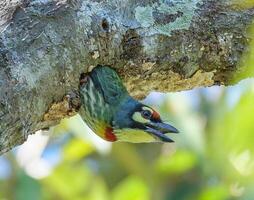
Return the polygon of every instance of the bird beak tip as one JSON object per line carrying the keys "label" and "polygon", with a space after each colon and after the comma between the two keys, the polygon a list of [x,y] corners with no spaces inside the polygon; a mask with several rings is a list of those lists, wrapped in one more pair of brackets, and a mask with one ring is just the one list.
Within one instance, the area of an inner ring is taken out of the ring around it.
{"label": "bird beak tip", "polygon": [[166,133],[179,133],[178,129],[177,129],[173,126],[167,123],[161,122],[163,123],[156,123],[155,126],[157,129],[158,130],[165,134]]}
{"label": "bird beak tip", "polygon": [[179,133],[179,131],[174,127],[166,123],[160,122],[156,122],[158,123],[152,123],[147,126],[147,132],[151,133],[152,134],[157,137],[160,141],[165,142],[174,142],[173,140],[169,138],[166,134],[169,133]]}

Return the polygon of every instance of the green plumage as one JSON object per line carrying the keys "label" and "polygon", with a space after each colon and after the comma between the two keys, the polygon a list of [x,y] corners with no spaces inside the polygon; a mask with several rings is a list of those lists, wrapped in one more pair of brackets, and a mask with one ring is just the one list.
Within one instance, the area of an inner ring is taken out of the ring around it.
{"label": "green plumage", "polygon": [[92,70],[92,71],[81,78],[80,83],[81,81],[80,89],[81,107],[79,112],[82,118],[86,123],[97,135],[109,141],[113,141],[144,142],[148,142],[161,141],[170,142],[173,141],[163,134],[170,131],[177,132],[175,128],[169,125],[166,126],[161,120],[158,113],[151,108],[133,99],[128,93],[121,80],[115,70],[107,66],[98,66]]}
{"label": "green plumage", "polygon": [[112,69],[108,67],[102,66],[97,66],[89,75],[93,82],[95,86],[95,90],[96,88],[103,96],[105,103],[116,106],[120,103],[122,98],[125,98],[128,94],[128,93],[117,73]]}
{"label": "green plumage", "polygon": [[95,132],[97,132],[102,138],[105,131],[106,127],[111,127],[114,116],[119,106],[123,100],[128,97],[128,93],[126,89],[122,83],[120,78],[114,70],[108,67],[104,66],[98,66],[91,71],[91,72],[87,74],[85,83],[81,85],[80,90],[80,94],[82,105],[83,105],[80,110],[80,114],[89,127]]}

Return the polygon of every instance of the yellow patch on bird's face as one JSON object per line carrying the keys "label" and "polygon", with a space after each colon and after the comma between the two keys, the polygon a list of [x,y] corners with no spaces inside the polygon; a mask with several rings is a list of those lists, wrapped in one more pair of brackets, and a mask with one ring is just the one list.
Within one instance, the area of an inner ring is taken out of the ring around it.
{"label": "yellow patch on bird's face", "polygon": [[124,128],[126,129],[123,129],[119,130],[119,134],[118,132],[117,134],[118,130],[113,131],[116,133],[117,137],[118,140],[116,141],[121,141],[135,143],[144,143],[155,142],[157,141],[155,137],[154,137],[150,134],[142,130],[134,129]]}

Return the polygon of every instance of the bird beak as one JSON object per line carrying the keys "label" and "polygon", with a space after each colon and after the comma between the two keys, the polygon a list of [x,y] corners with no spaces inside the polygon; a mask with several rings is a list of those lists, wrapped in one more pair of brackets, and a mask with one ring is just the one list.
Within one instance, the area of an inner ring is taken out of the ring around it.
{"label": "bird beak", "polygon": [[174,127],[168,124],[161,122],[150,122],[150,123],[146,125],[146,132],[150,133],[160,140],[160,141],[167,142],[175,142],[166,135],[166,133],[179,133],[179,131]]}

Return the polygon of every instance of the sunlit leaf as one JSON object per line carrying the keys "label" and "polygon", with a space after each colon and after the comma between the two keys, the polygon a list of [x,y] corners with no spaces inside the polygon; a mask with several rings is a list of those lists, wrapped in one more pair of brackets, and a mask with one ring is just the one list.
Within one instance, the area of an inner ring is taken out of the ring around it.
{"label": "sunlit leaf", "polygon": [[72,161],[78,160],[88,155],[92,152],[93,152],[94,148],[93,147],[90,143],[86,143],[85,141],[81,139],[75,138],[68,142],[68,143],[64,148],[64,159],[69,160],[74,160]]}
{"label": "sunlit leaf", "polygon": [[106,185],[102,178],[95,178],[96,179],[92,181],[93,186],[91,186],[91,190],[88,192],[90,193],[87,197],[88,200],[110,200],[109,197],[109,193],[107,189]]}
{"label": "sunlit leaf", "polygon": [[90,188],[90,185],[93,179],[92,180],[92,175],[89,170],[84,166],[86,165],[81,165],[81,163],[72,164],[68,163],[63,163],[63,164],[57,167],[51,175],[43,180],[43,183],[45,187],[42,189],[44,189],[43,193],[46,199],[54,199],[56,195],[60,199],[71,200],[76,199],[74,200],[84,199],[85,195]]}
{"label": "sunlit leaf", "polygon": [[149,191],[148,187],[144,181],[138,177],[132,176],[130,176],[120,183],[119,184],[114,190],[112,195],[112,199],[115,200],[149,200]]}
{"label": "sunlit leaf", "polygon": [[[247,49],[246,47],[246,51],[243,55],[241,59],[241,62],[239,62],[239,65],[241,65],[241,72],[238,74],[237,75],[236,79],[239,80],[243,78],[249,77],[253,77],[254,73],[254,42],[253,38],[254,32],[254,25],[250,26],[249,31],[248,33],[250,38],[252,38],[253,39],[249,39],[249,43]],[[254,6],[254,2],[253,0],[252,1],[248,1],[249,3],[245,4],[241,4],[247,6],[250,4],[253,6]]]}
{"label": "sunlit leaf", "polygon": [[172,157],[170,156],[161,156],[159,160],[158,159],[157,167],[158,171],[164,174],[180,174],[184,173],[189,170],[193,168],[197,163],[197,159],[195,154],[191,152],[188,152],[184,150],[178,150]]}
{"label": "sunlit leaf", "polygon": [[218,185],[218,186],[209,187],[207,188],[203,191],[198,199],[199,200],[224,200],[228,199],[229,195],[228,188],[226,188],[226,187],[222,185]]}
{"label": "sunlit leaf", "polygon": [[[254,93],[248,91],[241,99],[234,109],[230,111],[223,116],[218,118],[219,120],[213,125],[214,131],[213,143],[217,143],[219,147],[224,149],[228,151],[241,151],[246,149],[250,149],[250,151],[254,152],[254,148],[252,139],[253,135],[254,125],[253,121],[254,117],[254,103],[253,105]],[[220,144],[223,146],[219,146]]]}
{"label": "sunlit leaf", "polygon": [[209,144],[212,144],[209,148],[209,158],[217,164],[213,167],[216,169],[220,169],[221,174],[227,179],[233,181],[249,181],[253,180],[254,173],[253,169],[254,165],[252,161],[254,157],[253,133],[254,129],[254,125],[253,121],[254,117],[254,103],[253,105],[254,94],[252,90],[250,89],[242,96],[238,104],[232,109],[228,111],[223,113],[214,120],[211,130],[211,134],[209,138]]}

